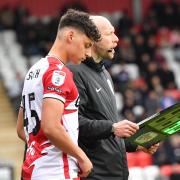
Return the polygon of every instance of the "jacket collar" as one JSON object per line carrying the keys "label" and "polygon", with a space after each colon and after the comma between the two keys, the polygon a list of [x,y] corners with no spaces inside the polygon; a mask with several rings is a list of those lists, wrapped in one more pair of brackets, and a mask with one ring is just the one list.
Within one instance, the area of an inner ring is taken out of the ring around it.
{"label": "jacket collar", "polygon": [[102,72],[104,68],[104,63],[102,60],[100,63],[96,63],[93,58],[86,58],[86,60],[82,62],[92,69],[98,72]]}

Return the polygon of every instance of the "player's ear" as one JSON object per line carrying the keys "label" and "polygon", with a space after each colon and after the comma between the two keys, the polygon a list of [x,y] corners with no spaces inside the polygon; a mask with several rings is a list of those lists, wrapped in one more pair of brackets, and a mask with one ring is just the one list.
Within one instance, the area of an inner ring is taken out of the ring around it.
{"label": "player's ear", "polygon": [[67,34],[67,41],[68,43],[72,42],[72,41],[74,37],[74,31],[68,31]]}

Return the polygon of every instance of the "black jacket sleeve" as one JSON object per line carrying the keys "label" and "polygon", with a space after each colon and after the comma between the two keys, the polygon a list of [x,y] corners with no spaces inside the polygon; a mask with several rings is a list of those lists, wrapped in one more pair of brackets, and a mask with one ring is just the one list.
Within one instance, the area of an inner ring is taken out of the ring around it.
{"label": "black jacket sleeve", "polygon": [[81,140],[81,137],[88,139],[103,139],[107,138],[112,135],[111,128],[112,130],[112,122],[110,122],[106,120],[92,120],[87,118],[80,114],[79,115],[79,137]]}
{"label": "black jacket sleeve", "polygon": [[113,122],[107,120],[97,119],[92,119],[92,115],[90,119],[88,116],[90,114],[96,113],[94,112],[91,113],[86,111],[87,107],[88,99],[89,98],[87,92],[87,79],[79,73],[77,67],[76,67],[72,65],[68,65],[68,67],[73,73],[73,75],[74,81],[78,89],[79,94],[80,98],[79,111],[79,138],[80,140],[82,136],[83,139],[91,140],[94,139],[98,140],[99,139],[104,139],[110,137],[112,134],[111,129],[112,131],[112,126]]}

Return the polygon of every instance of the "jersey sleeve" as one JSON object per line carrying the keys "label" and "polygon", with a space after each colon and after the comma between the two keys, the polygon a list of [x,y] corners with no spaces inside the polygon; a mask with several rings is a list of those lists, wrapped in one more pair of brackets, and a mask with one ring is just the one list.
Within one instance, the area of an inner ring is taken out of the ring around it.
{"label": "jersey sleeve", "polygon": [[65,103],[67,95],[70,93],[71,89],[71,79],[70,74],[66,71],[62,69],[62,70],[52,68],[47,70],[43,77],[43,88],[44,86],[43,98],[52,98],[57,99]]}

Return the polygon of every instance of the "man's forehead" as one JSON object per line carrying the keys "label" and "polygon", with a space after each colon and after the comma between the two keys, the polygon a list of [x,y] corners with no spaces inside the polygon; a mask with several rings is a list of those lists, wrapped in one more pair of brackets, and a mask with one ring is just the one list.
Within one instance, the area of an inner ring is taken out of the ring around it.
{"label": "man's forehead", "polygon": [[116,29],[111,25],[106,25],[108,26],[104,26],[103,30],[104,28],[104,31],[114,31]]}
{"label": "man's forehead", "polygon": [[98,30],[101,32],[99,33],[103,34],[110,33],[115,31],[114,27],[111,25],[106,25],[108,26],[104,26]]}
{"label": "man's forehead", "polygon": [[103,22],[108,21],[106,22],[110,21],[106,18],[102,16],[97,15],[97,17],[95,14],[94,16],[90,16],[90,19],[93,20],[94,23],[98,23],[99,25],[99,22]]}

